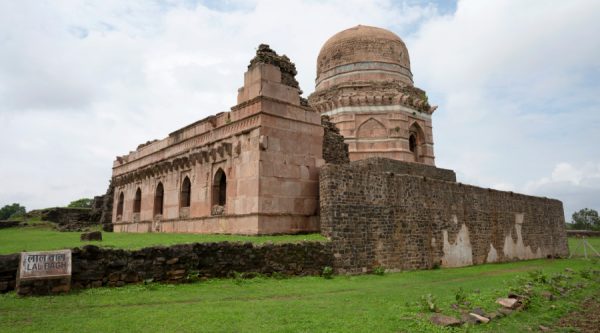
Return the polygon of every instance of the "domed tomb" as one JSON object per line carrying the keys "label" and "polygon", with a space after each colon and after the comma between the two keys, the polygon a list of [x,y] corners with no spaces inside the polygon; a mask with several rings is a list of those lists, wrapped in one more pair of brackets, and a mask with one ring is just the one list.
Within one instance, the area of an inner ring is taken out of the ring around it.
{"label": "domed tomb", "polygon": [[331,120],[339,129],[348,145],[350,160],[357,160],[373,157],[385,157],[393,159],[434,165],[433,143],[431,115],[436,108],[430,106],[425,91],[414,86],[408,50],[402,39],[392,32],[381,28],[360,25],[341,31],[327,40],[321,49],[317,61],[317,74],[315,90],[309,97],[309,104],[323,115],[329,116]]}
{"label": "domed tomb", "polygon": [[316,90],[325,89],[336,84],[361,80],[383,81],[398,80],[411,86],[413,82],[408,51],[403,41],[393,32],[384,29],[360,25],[335,34],[322,47],[317,60],[317,69]]}

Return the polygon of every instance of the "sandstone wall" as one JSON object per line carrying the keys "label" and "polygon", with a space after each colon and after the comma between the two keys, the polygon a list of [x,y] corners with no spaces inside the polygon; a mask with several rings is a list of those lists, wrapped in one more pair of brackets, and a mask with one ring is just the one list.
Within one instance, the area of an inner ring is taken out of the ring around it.
{"label": "sandstone wall", "polygon": [[340,272],[358,273],[369,271],[378,266],[396,270],[432,268],[436,266],[453,267],[485,263],[537,258],[567,256],[568,252],[562,203],[557,200],[529,196],[475,187],[453,182],[383,171],[394,161],[371,160],[347,165],[327,165],[320,170],[320,186],[321,232],[331,239],[335,260],[334,266]]}
{"label": "sandstone wall", "polygon": [[117,158],[113,165],[113,181],[114,185],[112,219],[114,232],[183,232],[206,233],[263,234],[293,233],[318,231],[318,168],[323,164],[322,153],[323,128],[318,114],[301,102],[299,89],[295,80],[295,67],[286,56],[279,56],[266,45],[261,45],[244,76],[244,86],[238,90],[238,103],[231,111],[212,116],[171,133],[168,138],[140,145],[136,151]]}
{"label": "sandstone wall", "polygon": [[[270,275],[277,273],[288,276],[319,275],[325,266],[332,266],[332,259],[330,243],[316,242],[254,245],[250,243],[201,243],[178,245],[167,247],[151,247],[134,251],[105,249],[89,245],[82,248],[74,248],[72,254],[72,272],[71,285],[73,289],[106,286],[120,286],[132,283],[140,283],[146,280],[169,282],[184,282],[191,276],[206,278],[232,277],[234,273],[261,274]],[[0,256],[0,292],[6,292],[14,289],[19,258],[19,254]]]}

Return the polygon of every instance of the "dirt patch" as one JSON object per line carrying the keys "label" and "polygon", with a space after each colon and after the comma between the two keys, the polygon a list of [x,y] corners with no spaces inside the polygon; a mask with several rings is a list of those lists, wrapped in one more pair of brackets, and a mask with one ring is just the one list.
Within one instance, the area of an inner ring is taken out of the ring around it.
{"label": "dirt patch", "polygon": [[580,310],[572,312],[560,319],[557,326],[561,327],[576,328],[583,333],[600,333],[600,301],[598,300],[599,294],[586,299],[582,304]]}

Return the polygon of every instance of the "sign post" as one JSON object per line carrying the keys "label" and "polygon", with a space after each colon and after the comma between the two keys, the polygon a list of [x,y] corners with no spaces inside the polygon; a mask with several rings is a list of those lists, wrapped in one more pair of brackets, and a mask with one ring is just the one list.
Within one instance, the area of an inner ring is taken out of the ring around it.
{"label": "sign post", "polygon": [[22,252],[19,265],[16,288],[19,295],[48,295],[67,292],[70,290],[71,274],[71,250],[60,250],[56,251]]}

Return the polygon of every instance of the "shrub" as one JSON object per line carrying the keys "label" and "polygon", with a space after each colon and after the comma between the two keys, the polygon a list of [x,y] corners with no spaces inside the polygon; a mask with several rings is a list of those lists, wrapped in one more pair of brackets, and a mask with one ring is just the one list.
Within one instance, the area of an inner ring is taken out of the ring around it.
{"label": "shrub", "polygon": [[82,198],[77,200],[76,200],[69,203],[67,207],[70,208],[90,208],[92,207],[93,199],[87,198]]}
{"label": "shrub", "polygon": [[186,277],[186,281],[189,282],[195,282],[199,280],[199,271],[197,270],[190,270],[187,275]]}
{"label": "shrub", "polygon": [[332,279],[333,277],[333,268],[329,266],[325,266],[323,269],[322,273],[322,277],[324,277],[326,279]]}
{"label": "shrub", "polygon": [[432,294],[429,294],[421,296],[420,303],[424,311],[435,312],[439,312],[439,309],[436,303],[436,298]]}
{"label": "shrub", "polygon": [[549,279],[547,275],[540,270],[535,270],[528,273],[531,280],[536,283],[543,284],[547,284],[549,281]]}
{"label": "shrub", "polygon": [[592,274],[591,269],[587,268],[588,269],[583,269],[579,272],[581,277],[585,279],[590,279],[592,278]]}
{"label": "shrub", "polygon": [[466,293],[462,287],[459,288],[459,289],[455,291],[455,299],[458,304],[461,304],[467,301],[467,297]]}
{"label": "shrub", "polygon": [[378,266],[373,269],[373,274],[376,275],[383,276],[385,273],[385,268],[381,266]]}

